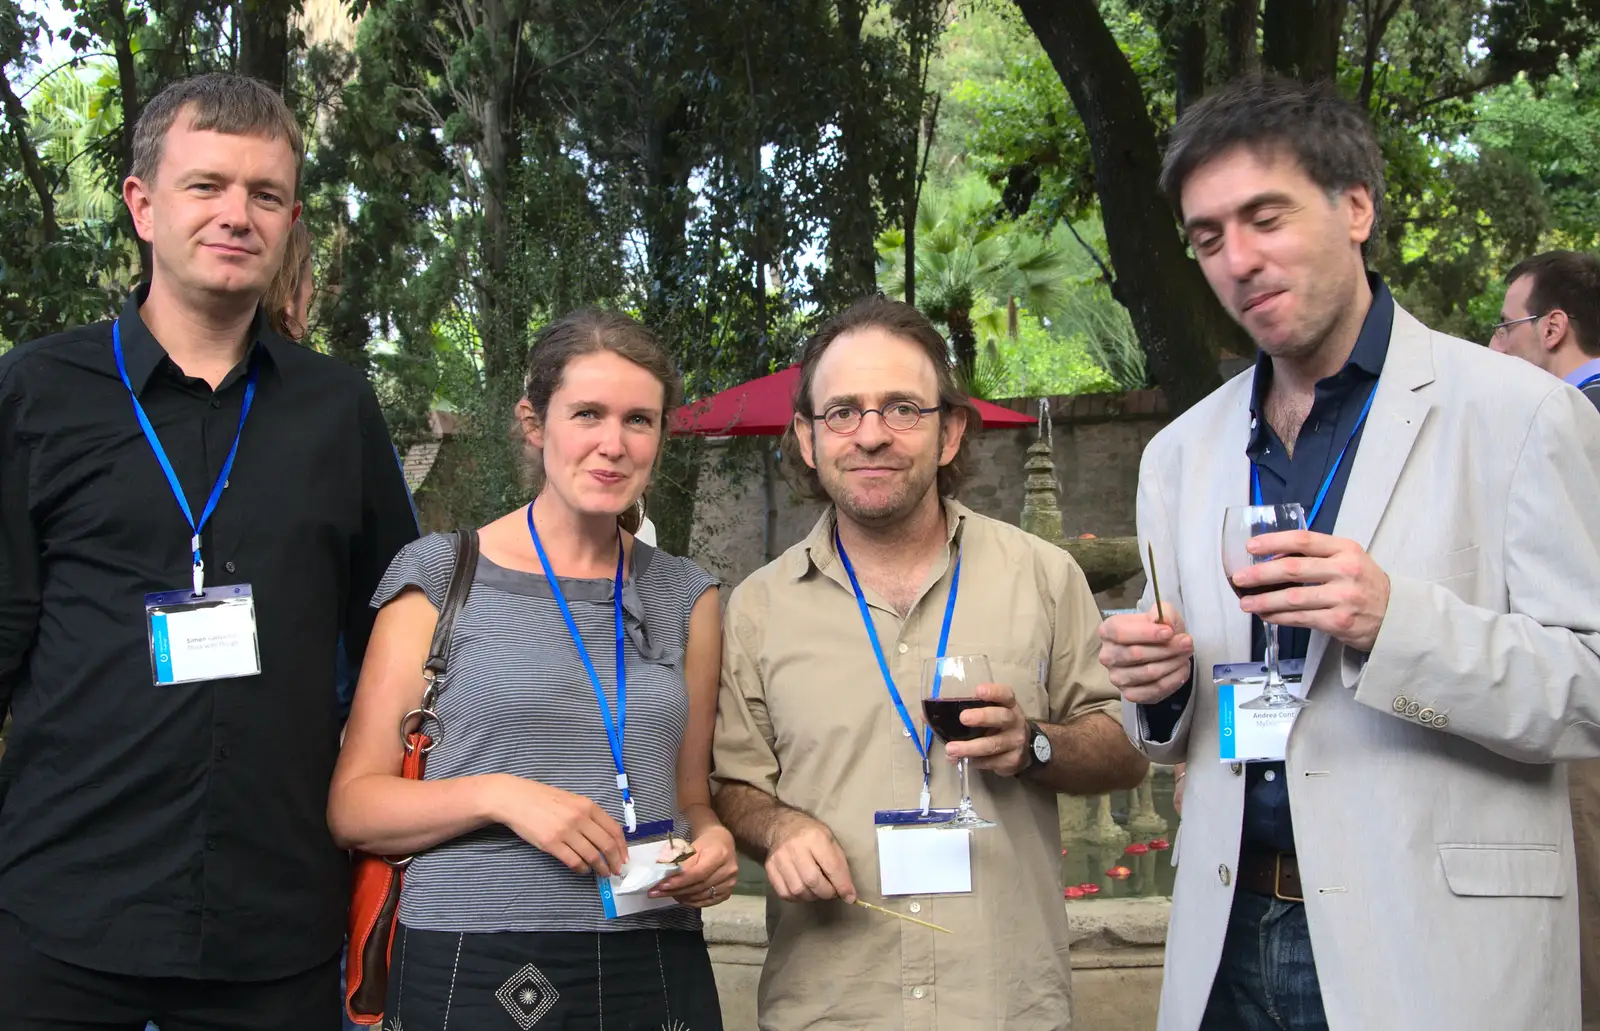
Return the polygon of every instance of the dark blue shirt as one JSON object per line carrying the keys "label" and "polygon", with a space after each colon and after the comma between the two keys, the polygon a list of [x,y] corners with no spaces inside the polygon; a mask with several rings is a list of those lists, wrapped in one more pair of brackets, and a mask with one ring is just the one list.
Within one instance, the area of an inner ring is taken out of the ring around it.
{"label": "dark blue shirt", "polygon": [[[1387,354],[1395,307],[1388,288],[1376,275],[1368,275],[1374,298],[1351,354],[1343,368],[1316,384],[1313,405],[1297,436],[1292,456],[1265,417],[1265,403],[1274,370],[1270,359],[1262,354],[1256,363],[1251,405],[1252,430],[1246,451],[1259,474],[1263,504],[1300,503],[1310,518],[1318,492],[1348,440],[1349,448],[1333,477],[1311,530],[1332,535],[1361,437],[1360,416],[1381,372]],[[1294,851],[1293,826],[1283,764],[1279,762],[1247,763],[1242,845],[1245,850]],[[1193,690],[1188,684],[1164,704],[1142,707],[1151,740],[1167,740]],[[1280,655],[1282,659],[1305,658],[1311,631],[1286,627],[1280,629]],[[1252,660],[1264,658],[1265,628],[1260,619],[1252,619]],[[1249,480],[1239,485],[1241,499],[1251,498]]]}

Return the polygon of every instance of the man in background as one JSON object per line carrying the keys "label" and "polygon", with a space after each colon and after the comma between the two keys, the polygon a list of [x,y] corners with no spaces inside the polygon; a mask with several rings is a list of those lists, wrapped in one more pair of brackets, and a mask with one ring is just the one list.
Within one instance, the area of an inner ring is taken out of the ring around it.
{"label": "man in background", "polygon": [[[1563,379],[1600,408],[1600,258],[1572,251],[1552,251],[1529,257],[1515,266],[1507,276],[1508,289],[1489,345],[1493,350],[1519,357]],[[1600,760],[1571,762],[1568,772],[1573,824],[1580,923],[1580,965],[1584,1031],[1600,1031]]]}

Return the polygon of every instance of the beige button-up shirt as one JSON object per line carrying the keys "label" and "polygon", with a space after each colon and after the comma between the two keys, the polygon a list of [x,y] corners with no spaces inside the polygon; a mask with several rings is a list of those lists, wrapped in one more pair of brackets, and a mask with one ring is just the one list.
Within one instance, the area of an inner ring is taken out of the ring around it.
{"label": "beige button-up shirt", "polygon": [[[939,1031],[1042,1031],[1070,1026],[1070,965],[1060,869],[1060,839],[1055,793],[1028,781],[973,770],[970,786],[976,811],[1000,826],[972,832],[973,892],[965,895],[885,898],[880,896],[874,812],[919,805],[921,758],[887,692],[848,579],[834,547],[831,510],[806,539],[740,584],[729,602],[714,753],[714,780],[746,783],[828,824],[842,847],[861,897],[953,930],[950,936],[840,902],[793,904],[768,896],[769,951],[757,1000],[762,1031],[795,1031],[806,1028]],[[1060,724],[1096,711],[1118,719],[1120,699],[1097,660],[1099,613],[1083,574],[1066,552],[1018,529],[945,502],[951,546],[905,619],[869,589],[865,595],[895,683],[919,731],[922,661],[935,656],[957,551],[963,562],[948,654],[986,653],[996,679],[1012,687],[1030,718]],[[957,771],[934,740],[933,804],[952,807],[959,798]]]}

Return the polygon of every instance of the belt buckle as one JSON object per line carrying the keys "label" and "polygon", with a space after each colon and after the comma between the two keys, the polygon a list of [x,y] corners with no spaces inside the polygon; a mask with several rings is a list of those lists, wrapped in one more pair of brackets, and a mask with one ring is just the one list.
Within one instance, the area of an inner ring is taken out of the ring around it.
{"label": "belt buckle", "polygon": [[1283,853],[1276,852],[1274,862],[1274,880],[1273,891],[1274,897],[1282,901],[1297,902],[1304,902],[1303,896],[1293,896],[1285,894],[1282,889],[1282,863]]}

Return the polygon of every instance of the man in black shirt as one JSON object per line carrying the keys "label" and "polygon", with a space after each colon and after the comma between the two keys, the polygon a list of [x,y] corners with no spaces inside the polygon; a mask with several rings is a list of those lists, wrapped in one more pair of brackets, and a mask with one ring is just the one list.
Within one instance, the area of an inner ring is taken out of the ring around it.
{"label": "man in black shirt", "polygon": [[339,639],[358,664],[372,621],[367,601],[392,555],[418,531],[375,394],[356,371],[274,335],[259,305],[295,220],[302,137],[282,99],[254,80],[214,74],[170,85],[140,115],[124,198],[153,255],[151,280],[128,300],[119,318],[25,344],[0,357],[0,708],[14,719],[0,766],[0,1028],[142,1028],[152,1018],[166,1031],[336,1029],[338,964],[346,906],[347,858],[332,844],[323,813],[340,734],[334,680]]}

